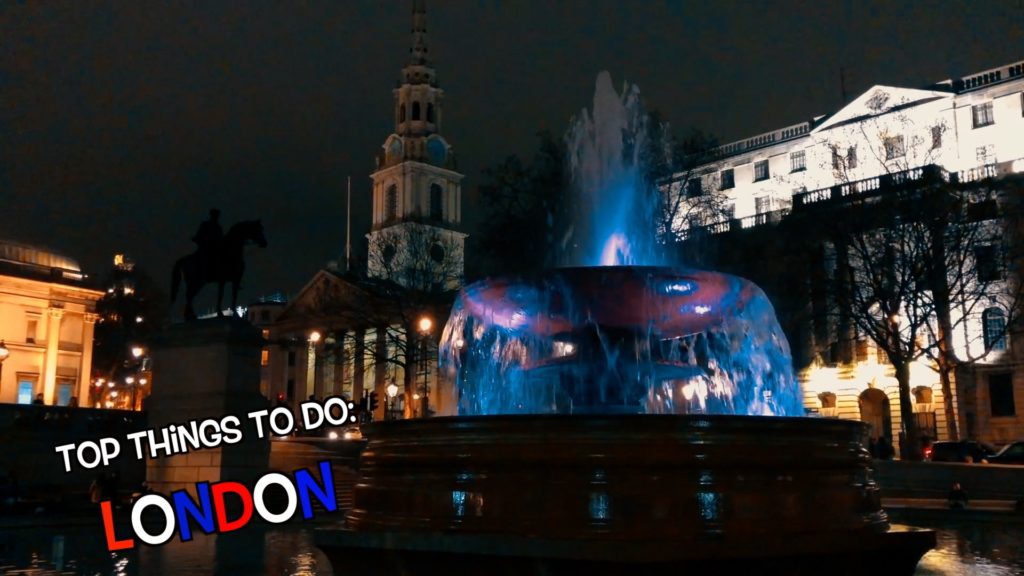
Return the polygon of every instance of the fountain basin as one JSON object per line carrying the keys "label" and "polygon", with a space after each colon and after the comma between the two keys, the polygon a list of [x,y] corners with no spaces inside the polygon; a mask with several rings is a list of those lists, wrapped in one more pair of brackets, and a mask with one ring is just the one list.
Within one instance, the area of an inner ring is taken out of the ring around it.
{"label": "fountain basin", "polygon": [[803,416],[802,396],[794,374],[788,343],[766,295],[754,283],[736,276],[697,269],[643,266],[561,268],[548,270],[534,278],[490,278],[465,287],[458,296],[442,336],[439,352],[440,367],[457,388],[458,410],[461,415],[620,413],[674,414],[724,414]]}
{"label": "fountain basin", "polygon": [[338,574],[437,573],[441,566],[453,573],[571,573],[583,569],[600,574],[635,568],[693,569],[704,564],[717,570],[732,566],[770,573],[842,573],[911,574],[920,557],[935,544],[933,532],[897,529],[890,526],[871,475],[869,455],[861,444],[865,426],[858,422],[802,418],[699,415],[508,415],[385,422],[366,427],[370,441],[362,456],[353,505],[342,528],[318,531],[317,543],[330,556]]}

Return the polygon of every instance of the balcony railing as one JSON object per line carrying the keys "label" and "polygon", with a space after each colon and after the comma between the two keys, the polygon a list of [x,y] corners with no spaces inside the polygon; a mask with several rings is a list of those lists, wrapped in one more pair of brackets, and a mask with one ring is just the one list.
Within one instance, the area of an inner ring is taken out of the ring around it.
{"label": "balcony railing", "polygon": [[[811,205],[874,195],[887,191],[910,187],[923,182],[967,182],[996,175],[995,165],[981,167],[977,169],[960,173],[959,177],[936,165],[925,166],[835,185],[830,187],[794,194],[793,199],[793,209],[801,209]],[[715,235],[733,231],[745,230],[768,224],[777,223],[790,214],[791,209],[785,208],[778,210],[757,214],[741,218],[721,221],[702,227],[705,233]],[[685,240],[693,236],[695,231],[687,230],[680,233],[680,239]]]}
{"label": "balcony railing", "polygon": [[996,177],[997,173],[996,164],[988,164],[983,166],[978,167],[963,171],[959,173],[959,181],[962,183],[968,183],[990,178]]}
{"label": "balcony railing", "polygon": [[739,141],[734,142],[719,146],[713,150],[714,155],[722,157],[729,156],[787,140],[808,134],[811,128],[810,122],[802,122],[802,123],[786,127],[770,132],[758,135]]}
{"label": "balcony railing", "polygon": [[[858,197],[866,197],[916,186],[922,183],[969,183],[1000,176],[998,164],[988,164],[956,173],[951,173],[937,165],[930,165],[835,185],[830,187],[799,193],[793,195],[793,209],[800,210],[812,205],[847,200]],[[715,235],[733,231],[745,230],[779,222],[792,211],[788,208],[735,219],[724,220],[702,227],[704,233]],[[1002,164],[1011,166],[1008,171],[1015,172],[1024,171],[1016,167],[1024,167],[1024,158]],[[680,235],[680,239],[685,240],[695,235],[694,230],[685,230]]]}
{"label": "balcony railing", "polygon": [[949,182],[953,179],[948,171],[936,165],[930,165],[839,184],[829,187],[796,194],[793,197],[794,206],[798,208],[821,202],[848,199],[875,194],[883,190],[900,188],[926,181],[939,182]]}

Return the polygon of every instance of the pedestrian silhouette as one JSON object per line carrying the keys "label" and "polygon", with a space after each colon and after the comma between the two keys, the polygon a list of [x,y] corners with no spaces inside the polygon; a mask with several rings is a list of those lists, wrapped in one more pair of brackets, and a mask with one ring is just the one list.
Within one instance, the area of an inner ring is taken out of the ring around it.
{"label": "pedestrian silhouette", "polygon": [[961,486],[959,482],[954,482],[951,490],[948,496],[948,503],[950,508],[955,509],[961,509],[966,508],[968,501],[968,496],[966,491]]}

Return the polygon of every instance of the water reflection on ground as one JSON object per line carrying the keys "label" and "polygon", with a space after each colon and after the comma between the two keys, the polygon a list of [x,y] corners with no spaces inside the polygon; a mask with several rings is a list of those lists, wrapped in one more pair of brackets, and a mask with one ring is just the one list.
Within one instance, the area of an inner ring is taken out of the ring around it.
{"label": "water reflection on ground", "polygon": [[0,529],[0,576],[14,569],[34,568],[33,576],[65,575],[112,576],[170,576],[174,575],[215,576],[328,576],[333,573],[327,557],[313,545],[312,530],[307,526],[266,527],[250,526],[236,532],[217,536],[196,535],[195,540],[185,543],[175,539],[160,547],[143,546],[120,552],[107,552],[102,527],[89,525],[61,528]]}
{"label": "water reflection on ground", "polygon": [[1024,523],[1018,522],[1007,524],[996,521],[965,523],[906,523],[936,530],[937,538],[937,547],[926,555],[919,564],[915,576],[992,576],[1015,575],[1024,573]]}
{"label": "water reflection on ground", "polygon": [[[132,551],[106,553],[102,528],[92,524],[80,526],[12,529],[0,528],[0,576],[15,574],[78,576],[167,576],[178,575],[213,576],[329,576],[333,574],[329,560],[314,546],[312,529],[307,525],[250,527],[234,533],[218,536],[197,535],[194,541],[186,543],[174,541],[157,548],[143,546]],[[926,555],[918,566],[916,576],[998,576],[1024,573],[1024,523],[1009,524],[990,522],[930,525],[906,521],[906,523],[937,530],[938,547]]]}

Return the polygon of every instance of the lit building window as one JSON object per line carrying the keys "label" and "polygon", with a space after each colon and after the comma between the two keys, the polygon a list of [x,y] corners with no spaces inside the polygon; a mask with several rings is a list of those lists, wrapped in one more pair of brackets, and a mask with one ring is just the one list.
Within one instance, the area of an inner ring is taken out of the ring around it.
{"label": "lit building window", "polygon": [[791,172],[802,171],[806,169],[806,160],[805,151],[801,151],[790,153],[791,167]]}
{"label": "lit building window", "polygon": [[856,146],[852,146],[848,148],[847,155],[847,167],[852,169],[857,167],[857,150]]}
{"label": "lit building window", "polygon": [[721,188],[719,189],[724,190],[734,188],[735,185],[734,180],[734,173],[732,169],[727,169],[720,172]]}
{"label": "lit building window", "polygon": [[891,160],[905,156],[904,138],[901,134],[900,136],[888,137],[885,138],[883,143],[885,152],[886,160]]}
{"label": "lit building window", "polygon": [[261,351],[261,366],[267,366],[269,363],[269,352],[266,348]]}
{"label": "lit building window", "polygon": [[767,159],[762,161],[755,162],[754,169],[754,181],[760,181],[765,180],[769,178],[769,168]]}
{"label": "lit building window", "polygon": [[943,131],[941,126],[934,126],[931,128],[932,144],[932,149],[936,149],[941,148],[942,144],[942,133]]}
{"label": "lit building window", "polygon": [[766,196],[755,197],[755,210],[757,215],[765,214],[770,211],[770,198]]}
{"label": "lit building window", "polygon": [[993,307],[985,310],[982,315],[984,341],[986,350],[1006,350],[1006,340],[1005,336],[1006,326],[1006,319],[1002,310],[998,308]]}
{"label": "lit building window", "polygon": [[976,157],[978,164],[982,166],[993,163],[995,162],[994,144],[987,144],[976,148]]}
{"label": "lit building window", "polygon": [[973,127],[978,128],[994,124],[993,107],[992,101],[986,103],[972,106]]}

